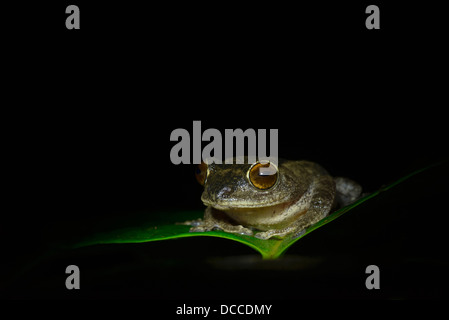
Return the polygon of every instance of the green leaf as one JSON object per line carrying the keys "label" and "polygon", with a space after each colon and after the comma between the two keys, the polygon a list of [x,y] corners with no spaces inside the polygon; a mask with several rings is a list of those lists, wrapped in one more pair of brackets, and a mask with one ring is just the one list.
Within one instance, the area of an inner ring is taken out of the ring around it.
{"label": "green leaf", "polygon": [[210,236],[223,238],[240,242],[254,249],[260,253],[264,259],[274,259],[279,257],[292,245],[299,240],[313,231],[327,224],[354,208],[401,183],[413,176],[439,164],[435,164],[414,172],[360,199],[354,203],[347,206],[336,211],[312,226],[306,229],[299,237],[293,238],[261,240],[253,236],[249,236],[229,233],[222,231],[214,231],[193,233],[189,232],[190,226],[177,224],[184,221],[197,219],[203,217],[203,211],[194,211],[165,213],[145,219],[141,218],[132,222],[129,227],[115,229],[111,231],[99,233],[72,246],[74,248],[100,244],[125,243],[137,243],[166,240],[179,238],[199,236]]}

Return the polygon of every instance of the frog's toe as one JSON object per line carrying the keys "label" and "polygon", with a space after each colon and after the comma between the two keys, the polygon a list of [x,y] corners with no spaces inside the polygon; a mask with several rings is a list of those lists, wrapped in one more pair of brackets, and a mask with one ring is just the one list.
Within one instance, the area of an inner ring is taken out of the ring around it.
{"label": "frog's toe", "polygon": [[211,223],[208,221],[202,221],[196,225],[192,225],[192,228],[190,228],[189,232],[205,232],[209,231],[220,230],[220,228],[215,224]]}
{"label": "frog's toe", "polygon": [[243,235],[247,235],[249,236],[253,235],[253,231],[249,229],[242,226],[238,226],[241,227],[237,232],[238,233]]}
{"label": "frog's toe", "polygon": [[271,231],[266,231],[264,232],[260,232],[255,234],[255,237],[259,239],[266,240],[272,237],[273,236],[273,232]]}
{"label": "frog's toe", "polygon": [[190,228],[189,232],[201,232],[210,231],[209,229],[204,226],[200,225],[196,225],[198,226],[195,226],[191,228]]}
{"label": "frog's toe", "polygon": [[271,239],[269,238],[282,239],[286,237],[286,236],[291,234],[292,230],[290,229],[284,230],[286,229],[282,230],[270,230],[262,232],[257,233],[255,236],[257,238],[264,240]]}

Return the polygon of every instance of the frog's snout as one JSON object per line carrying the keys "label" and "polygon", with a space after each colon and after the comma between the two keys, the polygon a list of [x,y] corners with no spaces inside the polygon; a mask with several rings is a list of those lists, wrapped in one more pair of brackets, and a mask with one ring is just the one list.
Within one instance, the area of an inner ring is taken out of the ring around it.
{"label": "frog's snout", "polygon": [[222,186],[219,190],[215,190],[210,188],[206,188],[203,193],[201,197],[202,202],[207,206],[212,206],[215,204],[231,199],[234,191],[231,187],[227,186]]}

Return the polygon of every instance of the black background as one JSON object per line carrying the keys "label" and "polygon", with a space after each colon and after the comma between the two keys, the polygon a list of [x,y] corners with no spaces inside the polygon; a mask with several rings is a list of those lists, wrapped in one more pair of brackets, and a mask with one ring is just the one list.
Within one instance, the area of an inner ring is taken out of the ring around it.
{"label": "black background", "polygon": [[[192,120],[202,121],[202,128],[279,129],[279,154],[282,158],[315,160],[335,176],[350,176],[370,192],[409,173],[447,157],[445,101],[447,88],[444,43],[439,8],[428,3],[378,4],[381,11],[381,30],[365,29],[365,4],[318,3],[289,6],[270,3],[234,4],[179,4],[155,5],[77,2],[81,12],[81,30],[65,29],[65,3],[25,5],[11,8],[6,30],[5,103],[5,141],[8,179],[5,196],[9,200],[2,224],[4,250],[3,295],[8,298],[73,298],[88,297],[205,299],[212,298],[387,298],[447,298],[445,231],[447,169],[437,168],[426,178],[419,178],[393,195],[338,220],[298,243],[285,258],[304,259],[305,269],[282,270],[282,264],[266,266],[255,262],[244,270],[229,271],[228,264],[238,269],[239,260],[255,253],[249,248],[221,239],[196,238],[138,245],[117,245],[69,252],[31,267],[17,278],[12,275],[41,255],[47,246],[91,232],[103,222],[142,212],[149,215],[166,210],[201,209],[201,188],[193,178],[193,165],[173,165],[170,161],[170,133],[178,127],[192,131]],[[382,289],[374,293],[364,288],[364,268],[369,264],[379,264],[382,274]],[[66,265],[79,264],[83,275],[83,289],[72,293],[64,288]]]}

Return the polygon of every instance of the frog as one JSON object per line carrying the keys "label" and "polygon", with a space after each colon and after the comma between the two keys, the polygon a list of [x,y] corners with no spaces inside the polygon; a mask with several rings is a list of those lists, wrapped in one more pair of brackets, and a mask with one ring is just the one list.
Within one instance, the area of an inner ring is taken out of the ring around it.
{"label": "frog", "polygon": [[320,165],[314,162],[306,160],[288,160],[279,158],[277,163],[263,160],[250,163],[246,161],[242,163],[201,163],[198,167],[195,175],[198,182],[205,187],[200,198],[206,207],[203,219],[199,219],[185,222],[190,228],[189,232],[203,232],[215,230],[221,230],[225,232],[252,236],[264,240],[272,238],[277,239],[283,239],[287,237],[297,237],[304,233],[306,229],[321,220],[338,207],[343,207],[357,200],[362,195],[362,187],[356,182],[346,177],[333,177]]}

